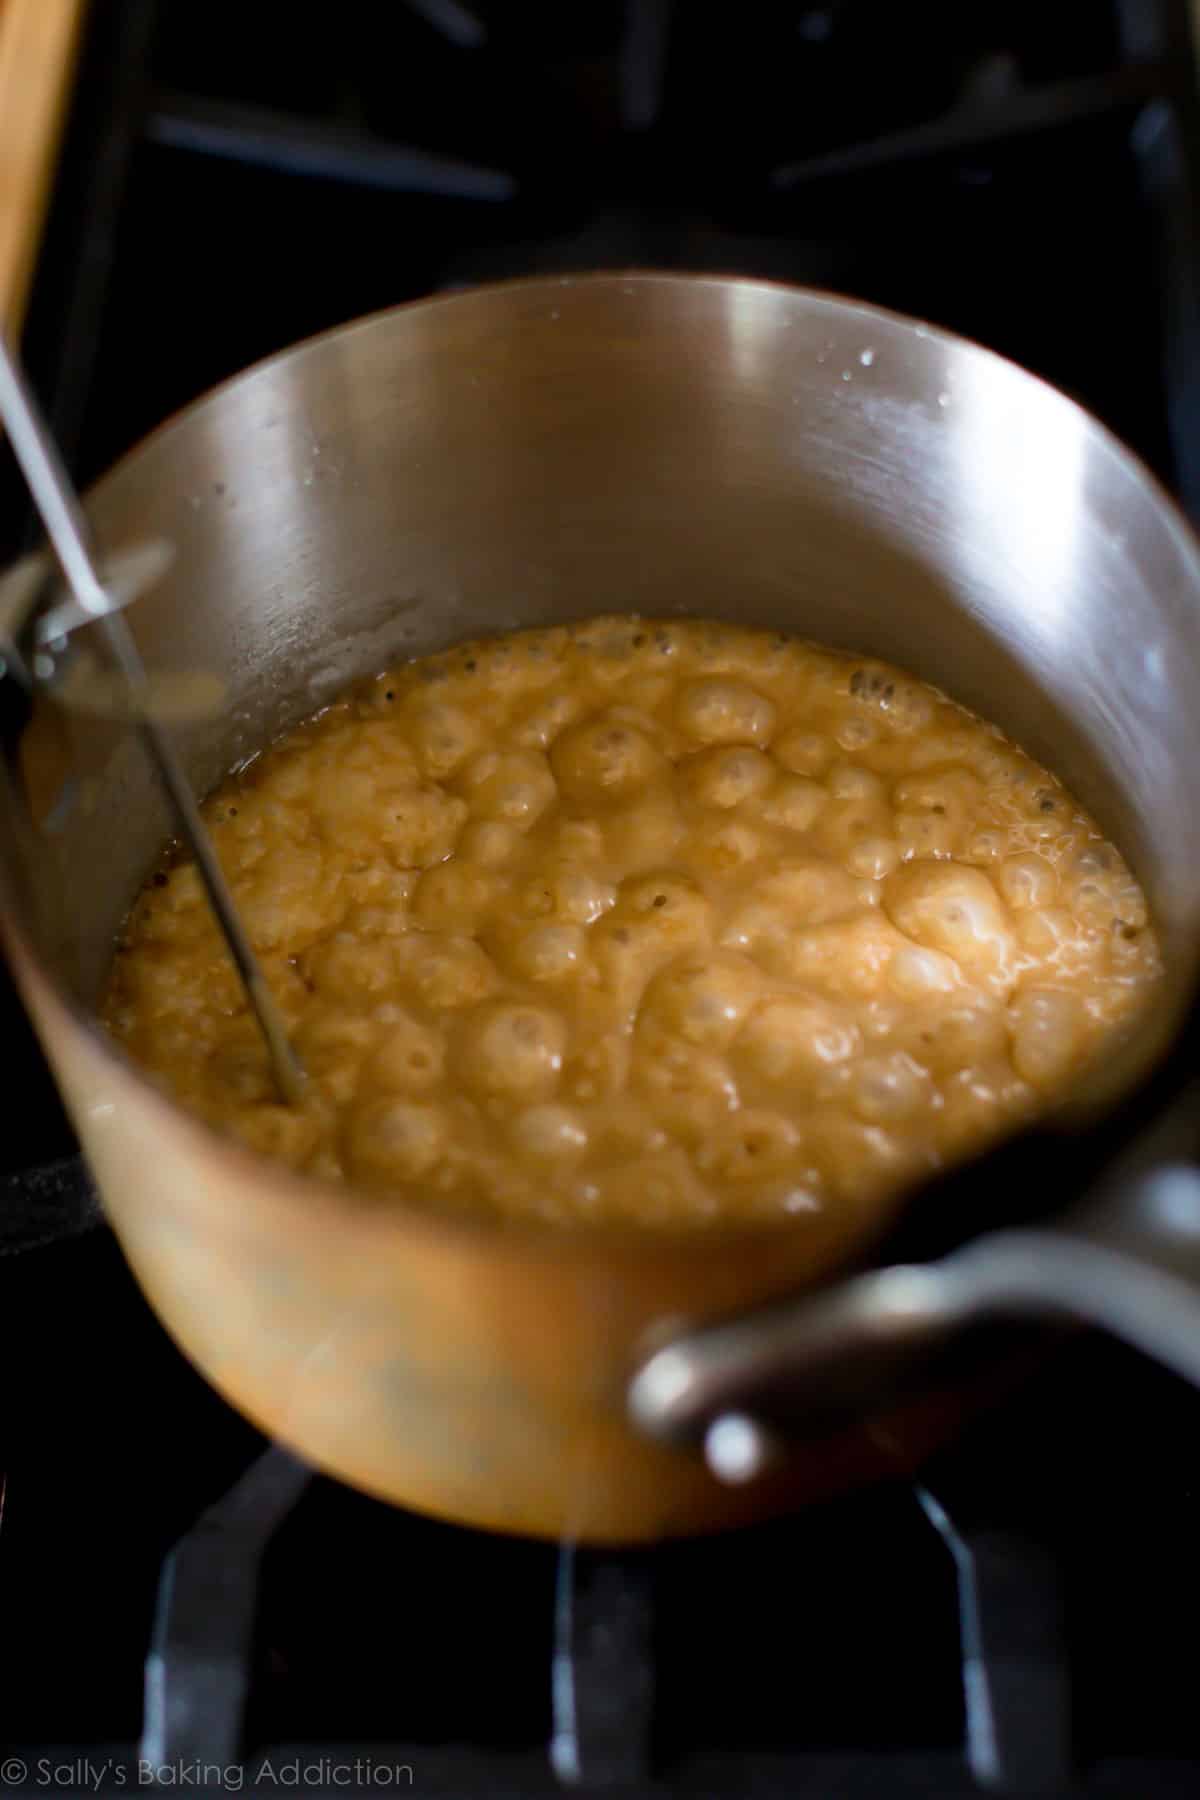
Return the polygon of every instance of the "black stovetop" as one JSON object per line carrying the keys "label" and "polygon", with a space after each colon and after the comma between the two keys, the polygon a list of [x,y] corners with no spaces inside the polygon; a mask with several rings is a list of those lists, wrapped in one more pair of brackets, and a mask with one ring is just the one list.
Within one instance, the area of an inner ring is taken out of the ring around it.
{"label": "black stovetop", "polygon": [[[501,1539],[397,1511],[306,1473],[231,1414],[175,1351],[142,1302],[109,1234],[99,1231],[0,1264],[0,1350],[6,1375],[0,1563],[0,1791],[115,1794],[138,1786],[143,1764],[166,1771],[162,1785],[201,1787],[195,1765],[208,1765],[210,1791],[275,1792],[293,1758],[328,1769],[303,1792],[386,1791],[411,1767],[413,1792],[475,1800],[555,1792],[555,1766],[621,1792],[808,1800],[971,1795],[980,1776],[1004,1793],[1062,1792],[1071,1770],[1083,1792],[1143,1799],[1196,1793],[1200,1764],[1191,1627],[1200,1605],[1200,1414],[1195,1395],[1122,1350],[1085,1341],[1059,1351],[1037,1382],[916,1475],[755,1530],[621,1555]],[[249,1637],[246,1611],[265,1544],[258,1634]],[[155,1617],[165,1558],[178,1539],[170,1604]],[[376,1764],[376,1783],[335,1778],[358,1757]],[[146,1706],[145,1660],[153,1642],[158,1662]]]}
{"label": "black stovetop", "polygon": [[[148,1783],[214,1791],[537,1795],[573,1774],[629,1792],[849,1797],[1056,1789],[1073,1769],[1086,1790],[1148,1799],[1200,1789],[1200,1735],[1187,1631],[1199,1600],[1200,1400],[1132,1355],[1086,1340],[1057,1352],[1045,1375],[913,1478],[734,1537],[617,1557],[495,1538],[388,1509],[302,1471],[230,1412],[177,1353],[145,1305],[69,1161],[73,1141],[19,1009],[6,995],[0,1017],[10,1095],[0,1156],[0,1243],[38,1242],[0,1261],[0,1791],[121,1793]],[[831,287],[925,316],[1005,352],[1074,393],[1126,439],[1200,518],[1200,255],[1196,240],[1196,84],[1182,0],[711,1],[349,0],[308,20],[283,0],[95,0],[26,337],[26,356],[77,474],[85,482],[171,410],[262,355],[371,309],[481,279],[535,271],[638,266],[753,274]],[[0,470],[0,549],[18,547],[19,489]]]}

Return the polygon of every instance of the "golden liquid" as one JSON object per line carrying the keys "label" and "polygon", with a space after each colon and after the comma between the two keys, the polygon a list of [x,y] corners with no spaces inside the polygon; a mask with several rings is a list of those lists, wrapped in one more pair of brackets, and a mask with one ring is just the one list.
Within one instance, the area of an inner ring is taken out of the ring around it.
{"label": "golden liquid", "polygon": [[1053,776],[947,697],[886,665],[727,625],[614,618],[476,643],[384,673],[288,736],[211,796],[204,809],[217,851],[311,1081],[299,1108],[276,1103],[266,1056],[190,864],[178,860],[156,873],[135,905],[114,962],[104,1015],[116,1038],[183,1107],[294,1168],[439,1207],[567,1223],[609,1220],[657,1225],[760,1220],[840,1206],[861,1217],[908,1182],[1012,1128],[1071,1084],[1082,1064],[1133,1019],[1162,973],[1143,894],[1119,855]]}

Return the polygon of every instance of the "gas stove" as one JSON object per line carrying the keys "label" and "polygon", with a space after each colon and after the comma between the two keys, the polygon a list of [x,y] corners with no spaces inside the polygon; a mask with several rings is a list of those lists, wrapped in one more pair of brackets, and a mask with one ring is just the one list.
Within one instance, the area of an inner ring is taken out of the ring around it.
{"label": "gas stove", "polygon": [[[1193,1794],[1200,1779],[1193,1671],[1178,1650],[1199,1600],[1200,1398],[1128,1353],[1085,1338],[1057,1348],[1039,1380],[974,1425],[948,1453],[877,1488],[752,1531],[624,1554],[492,1537],[385,1507],[308,1470],[230,1411],[188,1365],[150,1313],[107,1230],[33,1038],[7,989],[0,1010],[10,1091],[0,1175],[0,1342],[7,1374],[0,1424],[0,1794],[189,1791],[531,1796],[563,1791],[817,1797],[1006,1793]],[[1067,389],[1125,438],[1200,519],[1199,86],[1185,0],[912,0],[775,1],[579,0],[574,4],[348,0],[316,28],[279,0],[94,0],[23,347],[76,476],[85,483],[165,416],[223,378],[311,333],[406,299],[524,273],[638,267],[740,273],[833,288],[919,315],[989,344]],[[0,470],[6,558],[29,530],[8,468]]]}
{"label": "gas stove", "polygon": [[1123,1351],[1089,1342],[1062,1349],[1035,1387],[976,1424],[946,1455],[883,1486],[750,1531],[624,1553],[492,1537],[386,1507],[311,1472],[232,1415],[179,1356],[146,1309],[109,1235],[101,1229],[6,1263],[0,1337],[9,1377],[3,1431],[6,1488],[0,1530],[5,1629],[0,1647],[0,1791],[112,1794],[159,1786],[211,1792],[414,1793],[478,1800],[562,1791],[853,1800],[853,1796],[1011,1794],[1192,1795],[1200,1769],[1188,1629],[1200,1600],[1194,1521],[1200,1494],[1197,1397]]}

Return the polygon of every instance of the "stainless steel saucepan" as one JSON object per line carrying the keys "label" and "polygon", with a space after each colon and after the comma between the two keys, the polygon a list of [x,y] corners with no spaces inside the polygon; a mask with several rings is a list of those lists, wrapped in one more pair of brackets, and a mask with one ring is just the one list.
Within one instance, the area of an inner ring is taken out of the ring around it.
{"label": "stainless steel saucepan", "polygon": [[823,294],[736,280],[628,275],[522,282],[431,300],[347,326],[252,369],[159,429],[86,497],[102,550],[167,539],[177,551],[168,575],[126,614],[148,667],[214,670],[229,689],[225,714],[180,730],[177,743],[198,791],[359,674],[474,634],[610,611],[727,616],[880,655],[919,672],[1001,725],[1064,778],[1130,858],[1153,904],[1171,977],[1145,1030],[1043,1125],[902,1201],[873,1237],[822,1213],[766,1230],[693,1239],[507,1230],[449,1222],[291,1176],[220,1139],[170,1105],[104,1040],[93,1011],[117,925],[172,824],[134,736],[104,719],[65,719],[44,694],[8,754],[0,795],[4,945],[127,1256],[159,1315],[213,1384],[262,1427],[333,1473],[393,1500],[486,1528],[620,1542],[729,1525],[874,1474],[944,1438],[1000,1370],[979,1347],[928,1360],[963,1325],[1029,1316],[1095,1318],[1200,1375],[1200,1187],[1190,1171],[1187,1038],[1200,946],[1200,553],[1185,524],[1143,468],[1073,402],[996,356],[911,321]]}

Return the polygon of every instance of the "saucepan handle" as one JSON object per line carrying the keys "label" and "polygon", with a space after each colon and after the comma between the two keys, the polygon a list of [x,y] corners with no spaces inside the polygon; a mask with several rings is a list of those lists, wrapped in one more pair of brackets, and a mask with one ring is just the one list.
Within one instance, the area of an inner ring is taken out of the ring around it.
{"label": "saucepan handle", "polygon": [[729,1481],[750,1480],[781,1454],[789,1438],[872,1416],[923,1379],[936,1358],[975,1328],[1009,1324],[1080,1324],[1105,1330],[1200,1387],[1200,1171],[1189,1162],[1173,1159],[1120,1171],[1093,1199],[1048,1227],[989,1233],[930,1263],[884,1267],[800,1299],[676,1337],[653,1351],[633,1374],[627,1398],[635,1424],[658,1439],[701,1446],[714,1473]]}

